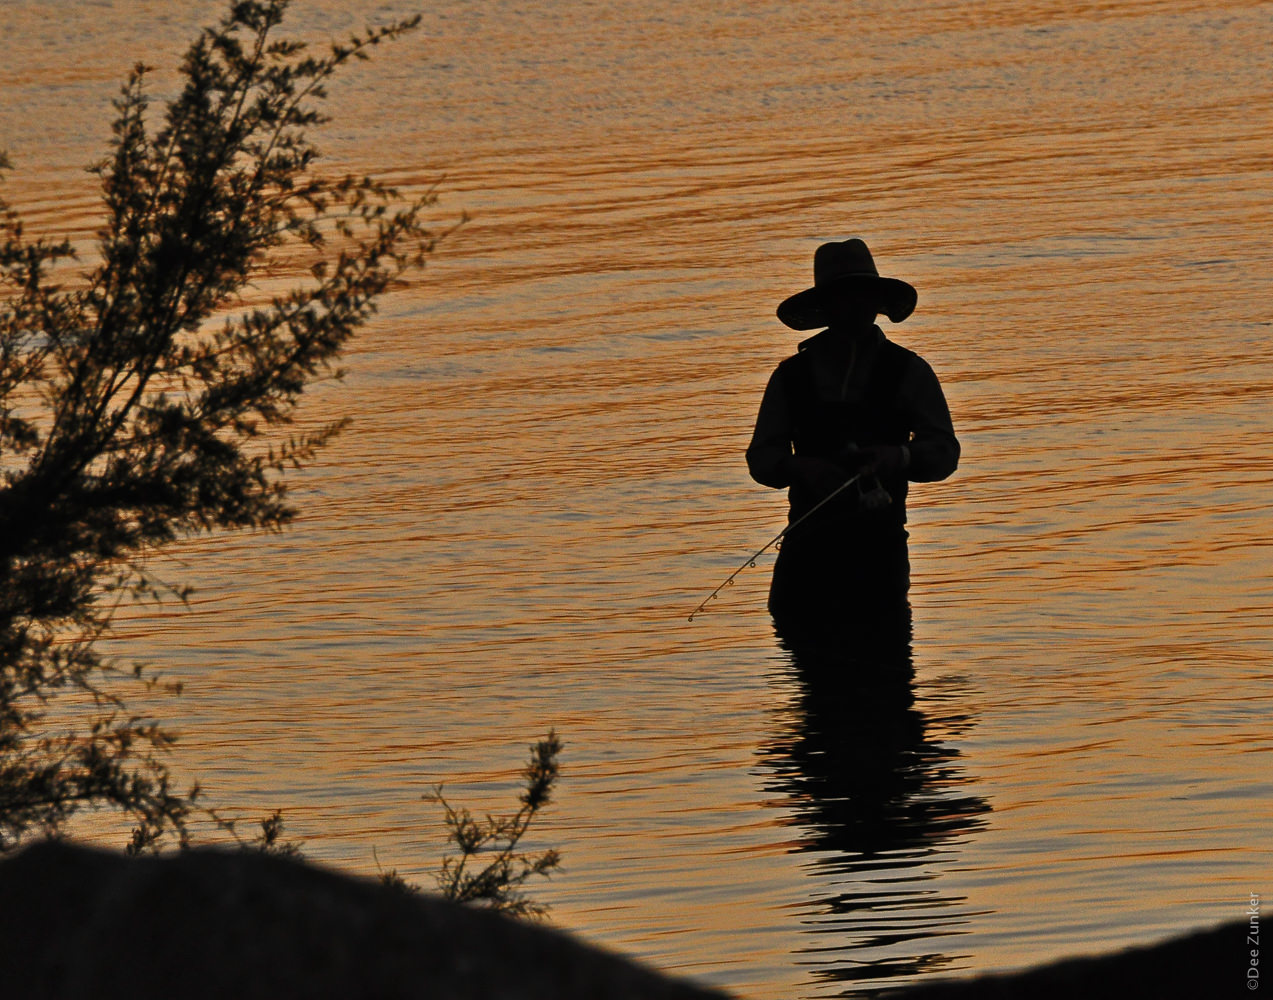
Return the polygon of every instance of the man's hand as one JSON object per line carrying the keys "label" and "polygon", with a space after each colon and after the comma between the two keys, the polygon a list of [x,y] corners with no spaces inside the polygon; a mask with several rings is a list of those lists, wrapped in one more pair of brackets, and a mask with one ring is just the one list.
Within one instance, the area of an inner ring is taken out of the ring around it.
{"label": "man's hand", "polygon": [[851,474],[841,465],[821,457],[802,455],[789,458],[789,468],[792,485],[818,498],[822,498],[836,491],[850,478]]}
{"label": "man's hand", "polygon": [[909,464],[909,451],[905,447],[897,445],[879,445],[862,448],[853,453],[851,457],[858,463],[856,469],[866,475],[890,477],[899,474],[905,470]]}

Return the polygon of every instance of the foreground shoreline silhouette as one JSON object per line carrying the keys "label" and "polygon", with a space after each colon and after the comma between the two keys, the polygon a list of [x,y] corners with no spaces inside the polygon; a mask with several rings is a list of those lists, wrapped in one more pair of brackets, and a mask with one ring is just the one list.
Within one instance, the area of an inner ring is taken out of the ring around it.
{"label": "foreground shoreline silhouette", "polygon": [[[723,1000],[731,994],[673,978],[559,931],[431,897],[402,893],[379,884],[292,860],[254,852],[199,849],[138,858],[57,841],[37,843],[0,861],[0,959],[6,998],[78,1000],[125,995],[254,1000],[373,996],[387,1000],[426,996],[434,1000]],[[1021,973],[929,984],[889,994],[907,1000],[988,1000],[998,998],[1121,1000],[1139,995],[1178,1000],[1234,995],[1244,987],[1247,923],[1243,921],[1109,956],[1064,961]]]}

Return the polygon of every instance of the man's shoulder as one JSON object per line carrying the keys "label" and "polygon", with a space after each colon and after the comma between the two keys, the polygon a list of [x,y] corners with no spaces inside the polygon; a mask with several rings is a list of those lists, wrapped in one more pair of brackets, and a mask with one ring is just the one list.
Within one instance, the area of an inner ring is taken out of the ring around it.
{"label": "man's shoulder", "polygon": [[803,343],[797,351],[780,361],[776,367],[778,372],[786,374],[796,370],[803,369],[810,361]]}
{"label": "man's shoulder", "polygon": [[802,367],[813,359],[826,353],[828,346],[827,342],[831,332],[830,330],[823,330],[818,333],[798,343],[796,351],[779,363],[779,369],[785,366],[789,369],[795,367]]}
{"label": "man's shoulder", "polygon": [[923,363],[923,359],[918,353],[911,349],[886,337],[882,337],[879,346],[879,351],[886,351],[894,353],[897,357],[906,359],[908,361],[918,361]]}
{"label": "man's shoulder", "polygon": [[918,375],[933,375],[933,368],[918,352],[885,338],[881,345],[881,350],[886,350],[892,353],[897,364],[909,374]]}

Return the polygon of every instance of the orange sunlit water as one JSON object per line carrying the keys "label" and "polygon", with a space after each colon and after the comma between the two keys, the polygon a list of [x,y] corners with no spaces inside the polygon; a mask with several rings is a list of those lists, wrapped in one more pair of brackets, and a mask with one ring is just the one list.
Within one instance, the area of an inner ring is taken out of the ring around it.
{"label": "orange sunlit water", "polygon": [[[185,696],[160,708],[185,735],[177,763],[220,803],[282,809],[311,857],[370,873],[379,860],[423,881],[442,851],[439,817],[418,795],[443,780],[456,799],[495,810],[511,802],[526,746],[553,725],[566,740],[561,791],[537,835],[564,851],[565,872],[539,891],[562,927],[754,998],[834,993],[937,973],[1009,967],[1236,917],[1267,881],[1273,589],[1269,579],[1273,370],[1268,146],[1273,13],[1265,2],[737,4],[643,3],[434,4],[423,28],[334,89],[328,149],[340,167],[376,170],[412,192],[441,180],[440,224],[470,212],[418,282],[393,298],[348,355],[348,380],[310,392],[303,415],[317,423],[352,414],[354,427],[294,482],[303,517],[286,535],[195,541],[176,554],[168,572],[200,588],[189,611],[140,612],[121,626],[121,656],[150,659],[187,683]],[[891,850],[871,857],[839,833],[813,748],[836,724],[811,713],[763,612],[769,555],[690,625],[686,614],[783,522],[782,498],[748,481],[742,457],[765,378],[797,340],[772,317],[778,300],[808,283],[818,241],[863,234],[882,268],[918,286],[920,310],[889,334],[924,354],[943,379],[965,453],[955,478],[912,491],[915,706],[897,719],[904,759],[927,761],[899,794],[942,815],[941,829],[896,821]],[[183,43],[221,5],[154,2],[96,6],[90,22],[76,4],[6,4],[7,37],[32,37],[29,73],[6,72],[0,136],[18,163],[5,191],[44,230],[91,234],[92,186],[78,169],[102,152],[111,91],[136,57],[156,63],[161,87]],[[310,0],[292,12],[297,29],[317,38],[358,27],[352,4]]]}

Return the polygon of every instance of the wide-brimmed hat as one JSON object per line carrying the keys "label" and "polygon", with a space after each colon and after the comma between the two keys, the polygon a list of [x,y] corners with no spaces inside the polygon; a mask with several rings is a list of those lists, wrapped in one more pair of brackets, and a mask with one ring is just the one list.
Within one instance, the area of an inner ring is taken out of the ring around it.
{"label": "wide-brimmed hat", "polygon": [[814,286],[785,299],[777,309],[778,318],[786,325],[799,331],[829,326],[825,305],[832,300],[849,298],[871,302],[894,323],[900,323],[912,313],[917,301],[917,292],[910,284],[899,279],[881,277],[866,245],[861,239],[852,238],[842,242],[825,243],[816,249],[814,259]]}

